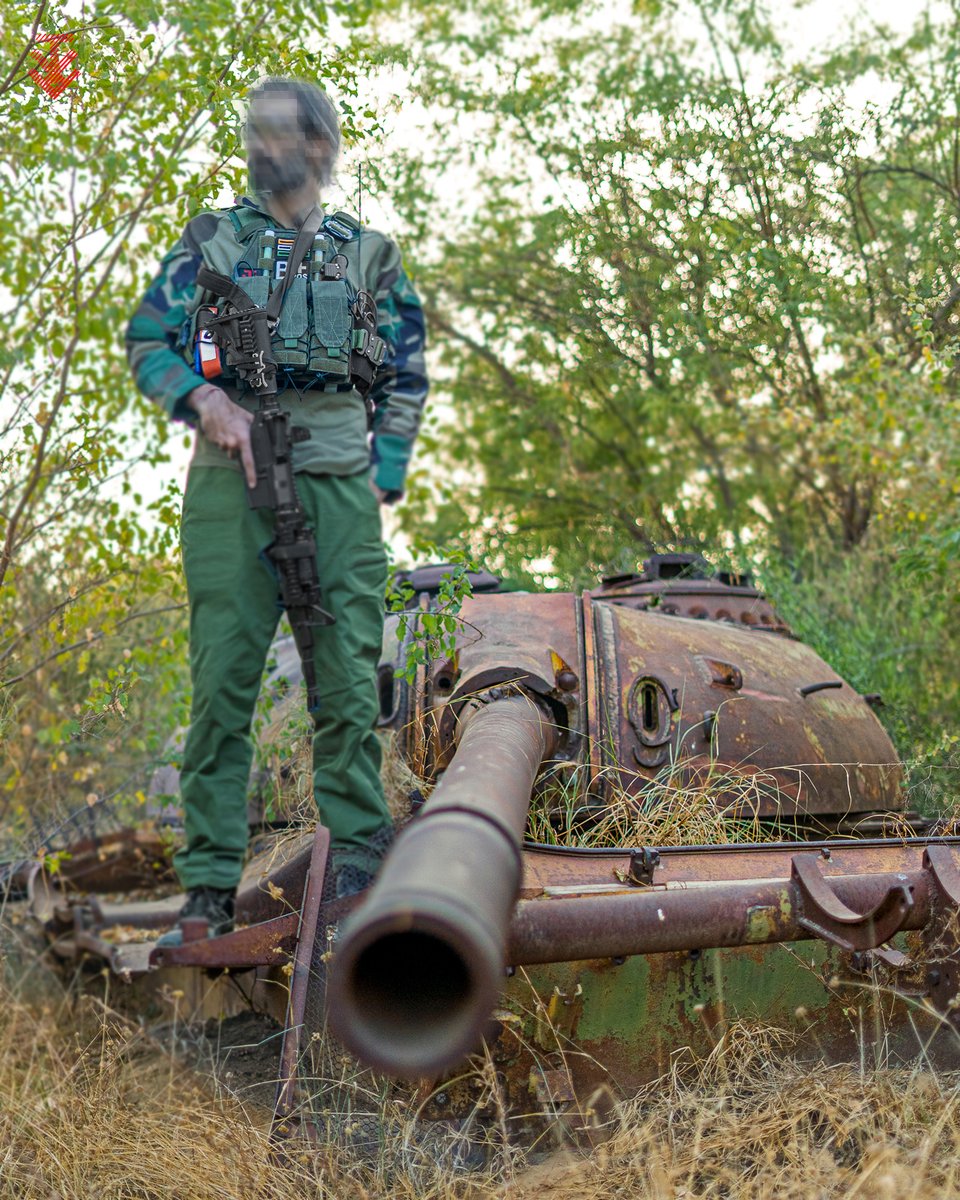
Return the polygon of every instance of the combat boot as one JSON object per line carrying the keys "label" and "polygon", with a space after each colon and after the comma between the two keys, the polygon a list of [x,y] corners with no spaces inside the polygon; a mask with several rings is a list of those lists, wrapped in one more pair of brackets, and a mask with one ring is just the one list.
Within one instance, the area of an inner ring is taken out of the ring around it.
{"label": "combat boot", "polygon": [[187,899],[180,912],[177,924],[157,941],[158,946],[178,946],[183,944],[183,934],[182,923],[185,919],[205,919],[208,924],[208,937],[214,937],[230,932],[234,926],[235,904],[235,891],[231,889],[225,890],[205,886],[189,889]]}
{"label": "combat boot", "polygon": [[331,850],[324,885],[322,899],[324,903],[344,899],[357,894],[369,888],[375,880],[384,858],[395,838],[395,830],[391,824],[378,830],[363,849],[336,847]]}

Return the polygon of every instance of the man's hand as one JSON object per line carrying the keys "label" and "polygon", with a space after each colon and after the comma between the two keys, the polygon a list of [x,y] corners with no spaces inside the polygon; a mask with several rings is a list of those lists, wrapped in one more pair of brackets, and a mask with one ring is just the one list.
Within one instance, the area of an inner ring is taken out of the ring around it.
{"label": "man's hand", "polygon": [[213,384],[206,383],[192,390],[187,397],[188,402],[198,414],[200,427],[205,437],[234,457],[239,453],[248,486],[253,489],[256,485],[257,479],[250,439],[250,427],[254,418],[249,412],[235,402],[220,388]]}

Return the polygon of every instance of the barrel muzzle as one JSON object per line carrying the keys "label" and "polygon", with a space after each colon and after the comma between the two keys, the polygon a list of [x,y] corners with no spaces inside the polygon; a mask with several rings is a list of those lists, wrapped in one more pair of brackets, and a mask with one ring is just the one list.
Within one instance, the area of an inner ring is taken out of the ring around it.
{"label": "barrel muzzle", "polygon": [[335,1035],[368,1066],[411,1080],[434,1076],[456,1065],[479,1044],[499,994],[504,972],[506,935],[522,875],[521,843],[532,786],[540,766],[554,745],[551,718],[528,696],[516,695],[479,707],[462,726],[458,748],[439,784],[417,818],[400,834],[367,901],[345,923],[331,968],[327,992],[328,1018]]}

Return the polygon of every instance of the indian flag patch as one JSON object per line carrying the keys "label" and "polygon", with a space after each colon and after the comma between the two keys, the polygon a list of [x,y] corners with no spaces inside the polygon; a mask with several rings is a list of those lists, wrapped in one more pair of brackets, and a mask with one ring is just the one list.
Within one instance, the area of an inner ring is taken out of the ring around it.
{"label": "indian flag patch", "polygon": [[[278,236],[276,242],[275,278],[280,279],[284,277],[289,259],[295,244],[295,237]],[[298,274],[308,275],[308,256],[300,265]]]}

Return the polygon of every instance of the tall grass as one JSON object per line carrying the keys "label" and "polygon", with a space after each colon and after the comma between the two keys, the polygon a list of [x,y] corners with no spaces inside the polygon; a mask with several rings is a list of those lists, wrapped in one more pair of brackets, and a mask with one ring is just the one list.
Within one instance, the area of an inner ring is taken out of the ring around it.
{"label": "tall grass", "polygon": [[960,1195],[960,1075],[801,1065],[794,1036],[772,1029],[733,1025],[704,1060],[679,1050],[669,1074],[616,1106],[600,1143],[529,1156],[522,1146],[482,1167],[466,1164],[454,1133],[416,1120],[417,1103],[400,1104],[387,1087],[359,1089],[349,1066],[327,1079],[328,1113],[345,1108],[341,1089],[353,1090],[354,1120],[319,1121],[317,1140],[289,1143],[281,1163],[270,1153],[267,1110],[243,1101],[209,1071],[191,1069],[147,1030],[92,999],[51,993],[30,1002],[5,989],[0,1007],[0,1199],[7,1200],[354,1200],[598,1200],[625,1195],[637,1200],[798,1200],[864,1197],[894,1200],[949,1200]]}
{"label": "tall grass", "polygon": [[[634,779],[627,771],[610,771],[603,803],[591,802],[583,768],[576,764],[559,764],[532,801],[526,831],[532,841],[558,846],[597,847],[700,845],[777,841],[798,836],[796,823],[788,816],[759,819],[757,812],[761,801],[777,803],[781,792],[775,776],[761,772],[741,772],[715,764],[700,772],[690,772],[681,758],[673,760],[658,771],[653,779]],[[783,802],[788,811],[792,800]]]}

